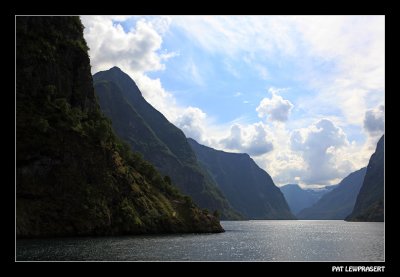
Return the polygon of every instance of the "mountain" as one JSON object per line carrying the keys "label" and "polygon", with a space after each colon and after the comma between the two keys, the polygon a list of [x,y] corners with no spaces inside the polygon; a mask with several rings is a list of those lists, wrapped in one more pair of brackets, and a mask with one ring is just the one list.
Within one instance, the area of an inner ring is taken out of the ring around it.
{"label": "mountain", "polygon": [[171,184],[171,179],[163,178],[150,164],[131,152],[113,133],[110,121],[102,115],[95,97],[86,42],[83,37],[83,27],[78,17],[66,17],[16,16],[16,237],[38,237],[92,235],[136,234],[174,232],[219,232],[223,230],[217,217],[199,209],[192,203],[191,199],[180,194]]}
{"label": "mountain", "polygon": [[360,189],[367,169],[365,167],[350,174],[339,183],[336,188],[322,196],[319,201],[310,207],[302,210],[296,215],[298,219],[303,219],[308,220],[312,219],[329,220],[337,220],[344,219],[353,209],[358,193]]}
{"label": "mountain", "polygon": [[335,188],[337,186],[331,186],[321,189],[302,189],[299,185],[295,184],[288,184],[280,187],[280,189],[284,195],[292,213],[295,214],[306,208],[310,207],[319,200],[322,196]]}
{"label": "mountain", "polygon": [[218,210],[224,219],[237,219],[241,216],[232,208],[211,177],[199,165],[195,155],[183,132],[171,123],[158,111],[145,100],[135,82],[125,73],[116,66],[108,70],[99,72],[93,76],[95,91],[98,97],[100,106],[104,114],[111,119],[113,128],[118,135],[129,144],[132,150],[141,153],[145,159],[153,164],[164,175],[169,176],[174,184],[185,194],[191,196],[196,204],[212,211]]}
{"label": "mountain", "polygon": [[375,221],[384,222],[384,136],[382,136],[377,145],[375,153],[370,158],[363,184],[357,197],[356,203],[352,212],[346,219],[350,221]]}
{"label": "mountain", "polygon": [[192,139],[188,140],[202,165],[213,177],[221,190],[235,209],[249,219],[294,219],[283,195],[277,186],[276,187],[268,173],[258,167],[248,154],[229,153],[201,145]]}

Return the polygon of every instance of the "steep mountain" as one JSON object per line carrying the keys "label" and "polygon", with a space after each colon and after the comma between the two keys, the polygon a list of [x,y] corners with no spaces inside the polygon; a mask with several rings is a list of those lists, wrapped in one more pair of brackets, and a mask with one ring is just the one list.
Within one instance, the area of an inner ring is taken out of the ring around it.
{"label": "steep mountain", "polygon": [[202,165],[213,177],[221,190],[235,209],[244,215],[247,219],[294,219],[284,197],[279,188],[275,186],[272,179],[267,172],[258,167],[248,154],[229,153],[201,145],[192,139],[188,140]]}
{"label": "steep mountain", "polygon": [[299,185],[295,184],[288,184],[280,187],[280,189],[284,195],[292,213],[295,214],[306,208],[310,207],[314,204],[325,194],[332,190],[337,186],[331,186],[321,189],[302,189]]}
{"label": "steep mountain", "polygon": [[356,203],[352,212],[346,219],[350,221],[377,221],[384,222],[384,136],[382,136],[377,145],[375,153],[370,158],[363,184],[357,197]]}
{"label": "steep mountain", "polygon": [[221,218],[237,219],[241,216],[232,208],[209,175],[199,165],[195,155],[182,131],[171,123],[144,99],[139,89],[131,78],[116,66],[108,70],[99,72],[93,76],[95,91],[98,97],[100,106],[104,114],[111,119],[113,128],[118,136],[127,142],[133,151],[137,151],[143,155],[144,159],[152,163],[164,175],[169,176],[174,184],[185,194],[191,196],[196,204],[211,211],[218,210],[221,214]]}
{"label": "steep mountain", "polygon": [[353,209],[358,193],[360,189],[367,169],[365,167],[350,174],[339,183],[336,188],[322,196],[319,201],[310,207],[302,210],[296,215],[298,219],[306,219],[337,220],[344,219]]}
{"label": "steep mountain", "polygon": [[188,197],[181,195],[171,184],[171,179],[163,178],[150,164],[131,152],[113,133],[110,121],[102,115],[95,97],[86,42],[83,37],[83,27],[78,17],[36,17],[16,16],[16,236],[23,237],[132,234],[168,232],[219,232],[223,231],[216,217],[197,208]]}

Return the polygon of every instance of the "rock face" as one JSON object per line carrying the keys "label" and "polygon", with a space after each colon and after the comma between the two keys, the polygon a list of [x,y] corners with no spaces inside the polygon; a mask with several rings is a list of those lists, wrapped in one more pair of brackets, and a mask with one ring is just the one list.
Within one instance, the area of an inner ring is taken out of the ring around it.
{"label": "rock face", "polygon": [[279,188],[275,186],[272,179],[267,172],[258,167],[248,154],[243,154],[229,153],[201,145],[192,139],[188,139],[199,160],[204,168],[211,174],[221,190],[233,207],[241,213],[248,219],[293,219],[295,218],[291,213],[287,203]]}
{"label": "rock face", "polygon": [[377,145],[375,153],[370,158],[363,184],[359,192],[353,211],[346,219],[350,221],[371,221],[384,222],[384,136],[382,136]]}
{"label": "rock face", "polygon": [[366,167],[352,173],[346,177],[338,184],[336,188],[322,196],[321,199],[312,206],[301,211],[296,215],[298,219],[302,219],[309,220],[313,219],[326,220],[340,220],[345,218],[352,210],[356,201],[357,196],[362,184],[366,171]]}
{"label": "rock face", "polygon": [[199,165],[195,155],[182,131],[171,123],[144,99],[139,89],[131,78],[116,66],[108,70],[99,72],[93,75],[95,90],[98,97],[100,106],[104,114],[111,119],[113,128],[118,136],[128,143],[132,150],[140,153],[145,159],[153,164],[164,175],[169,176],[174,184],[184,193],[192,197],[195,203],[201,207],[212,211],[219,210],[222,219],[237,219],[241,216],[231,207],[212,179]]}
{"label": "rock face", "polygon": [[290,208],[292,213],[295,215],[304,209],[310,207],[314,204],[325,194],[332,190],[337,186],[330,186],[326,188],[320,189],[302,189],[299,185],[295,184],[288,184],[280,187],[280,189],[284,195],[287,202]]}
{"label": "rock face", "polygon": [[152,166],[130,151],[128,146],[123,143],[113,134],[110,121],[101,114],[94,92],[86,43],[83,37],[83,27],[78,17],[28,17],[16,16],[16,231],[17,237],[37,237],[91,235],[133,234],[171,232],[219,232],[223,231],[216,217],[199,209],[192,203],[190,198],[182,196],[171,184],[171,179],[163,178]]}

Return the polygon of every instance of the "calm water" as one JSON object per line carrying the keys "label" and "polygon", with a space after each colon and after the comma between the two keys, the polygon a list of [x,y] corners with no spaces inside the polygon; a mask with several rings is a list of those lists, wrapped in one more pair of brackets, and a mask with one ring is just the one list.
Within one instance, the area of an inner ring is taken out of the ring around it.
{"label": "calm water", "polygon": [[146,236],[131,236],[111,237],[16,240],[16,260],[101,260],[148,261],[384,261],[384,223],[367,223],[336,221],[222,221],[222,225],[227,232],[218,234],[197,234]]}

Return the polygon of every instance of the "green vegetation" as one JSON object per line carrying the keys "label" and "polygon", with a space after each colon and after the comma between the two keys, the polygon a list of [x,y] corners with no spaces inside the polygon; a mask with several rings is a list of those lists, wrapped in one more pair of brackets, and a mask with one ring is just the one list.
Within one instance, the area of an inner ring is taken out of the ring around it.
{"label": "green vegetation", "polygon": [[118,136],[125,140],[133,150],[142,154],[145,160],[150,162],[164,175],[168,175],[171,182],[177,186],[181,192],[192,197],[194,202],[202,208],[206,208],[212,211],[219,210],[223,219],[239,219],[240,215],[235,211],[218,188],[211,176],[201,168],[191,147],[182,131],[171,123],[144,99],[134,81],[117,67],[113,67],[109,70],[96,73],[93,77],[96,95],[98,96],[100,106],[105,115],[111,119],[113,128]]}
{"label": "green vegetation", "polygon": [[110,120],[104,117],[100,111],[94,93],[87,47],[83,37],[83,27],[78,17],[18,17],[16,19],[17,66],[16,73],[17,82],[16,109],[16,179],[16,232],[19,237],[90,235],[132,234],[170,232],[219,232],[223,231],[216,217],[199,209],[193,204],[188,204],[185,196],[181,195],[173,185],[169,177],[164,177],[149,163],[143,160],[141,156],[130,151],[130,147],[115,136],[112,130]]}

